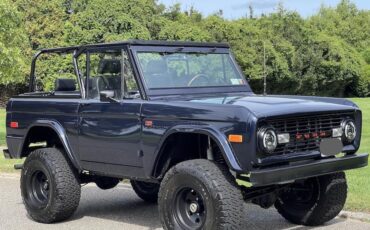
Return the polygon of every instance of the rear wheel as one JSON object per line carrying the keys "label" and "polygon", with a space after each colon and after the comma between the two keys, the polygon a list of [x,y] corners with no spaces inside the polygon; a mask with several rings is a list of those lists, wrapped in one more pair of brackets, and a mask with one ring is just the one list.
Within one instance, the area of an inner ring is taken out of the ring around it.
{"label": "rear wheel", "polygon": [[332,174],[302,180],[293,184],[285,191],[280,195],[275,204],[278,211],[284,218],[293,223],[310,226],[315,226],[323,224],[337,216],[342,209],[345,203],[347,194],[347,185],[345,175],[343,172]]}
{"label": "rear wheel", "polygon": [[161,222],[165,229],[242,229],[242,220],[244,219],[243,208],[244,201],[239,187],[236,185],[235,180],[226,168],[208,160],[192,160],[180,163],[169,170],[165,176],[161,184],[158,202],[159,202],[159,210]]}
{"label": "rear wheel", "polygon": [[131,180],[131,184],[133,189],[138,196],[145,201],[151,203],[156,203],[158,199],[159,188],[160,186],[159,184],[146,182]]}
{"label": "rear wheel", "polygon": [[62,152],[54,148],[44,148],[33,151],[27,158],[22,169],[21,182],[21,190],[22,196],[27,212],[31,218],[38,222],[47,223],[62,221],[68,218],[74,213],[77,208],[79,203],[81,190],[80,185],[71,167],[68,162],[64,157]]}

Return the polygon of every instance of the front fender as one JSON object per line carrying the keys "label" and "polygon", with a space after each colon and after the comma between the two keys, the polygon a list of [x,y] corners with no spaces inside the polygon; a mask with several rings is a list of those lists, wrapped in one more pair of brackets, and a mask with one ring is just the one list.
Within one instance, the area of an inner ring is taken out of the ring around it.
{"label": "front fender", "polygon": [[164,135],[161,140],[158,148],[155,155],[160,156],[158,155],[163,145],[169,136],[175,133],[187,133],[202,134],[207,135],[213,139],[216,143],[220,149],[225,160],[229,168],[230,169],[237,172],[241,172],[242,170],[240,164],[234,154],[230,144],[227,139],[225,135],[217,129],[211,126],[206,126],[178,125],[169,129]]}

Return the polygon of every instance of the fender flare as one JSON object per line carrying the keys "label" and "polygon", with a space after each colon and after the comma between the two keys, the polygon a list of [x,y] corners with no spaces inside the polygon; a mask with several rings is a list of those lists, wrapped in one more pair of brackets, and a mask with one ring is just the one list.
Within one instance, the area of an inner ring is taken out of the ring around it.
{"label": "fender flare", "polygon": [[235,156],[231,147],[225,135],[217,129],[210,126],[177,125],[171,128],[165,133],[160,142],[156,151],[156,155],[155,166],[152,173],[156,170],[158,163],[159,158],[160,160],[160,152],[164,144],[169,136],[176,133],[187,133],[202,134],[207,135],[214,140],[220,149],[223,156],[229,168],[230,169],[236,172],[241,172],[242,170],[240,164]]}
{"label": "fender flare", "polygon": [[81,167],[77,158],[76,158],[74,153],[70,147],[70,146],[65,130],[61,124],[56,121],[50,120],[37,120],[29,126],[27,130],[20,149],[23,150],[25,142],[26,141],[28,136],[31,129],[35,127],[47,127],[52,129],[56,133],[60,140],[64,148],[65,152],[70,160],[74,167],[80,171]]}

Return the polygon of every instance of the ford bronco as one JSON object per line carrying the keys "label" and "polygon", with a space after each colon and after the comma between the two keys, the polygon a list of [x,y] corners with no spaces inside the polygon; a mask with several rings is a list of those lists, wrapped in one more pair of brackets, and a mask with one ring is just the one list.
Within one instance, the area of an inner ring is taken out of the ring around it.
{"label": "ford bronco", "polygon": [[[112,189],[123,179],[130,179],[133,190],[146,202],[158,202],[160,219],[164,229],[242,229],[245,217],[243,203],[248,202],[267,208],[274,206],[283,217],[296,224],[312,226],[322,224],[334,218],[344,206],[347,194],[347,185],[344,171],[367,166],[368,154],[355,154],[360,147],[362,119],[361,111],[355,104],[345,99],[299,96],[266,96],[254,94],[226,44],[210,43],[148,41],[133,40],[122,42],[40,50],[33,58],[30,79],[30,92],[13,97],[7,104],[6,125],[8,149],[3,151],[6,158],[26,158],[24,164],[15,166],[21,170],[21,194],[29,216],[37,222],[50,223],[64,220],[72,216],[80,201],[81,185],[92,182],[102,189]],[[47,58],[55,56],[69,57],[70,66],[53,75],[56,83],[47,85],[43,81],[48,72],[58,68]],[[47,60],[47,71],[37,71],[39,65]]]}

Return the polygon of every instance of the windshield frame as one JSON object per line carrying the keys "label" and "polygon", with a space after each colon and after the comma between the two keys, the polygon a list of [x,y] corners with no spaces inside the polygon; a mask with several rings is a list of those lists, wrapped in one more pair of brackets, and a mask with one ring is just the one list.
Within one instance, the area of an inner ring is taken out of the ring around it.
{"label": "windshield frame", "polygon": [[168,95],[189,94],[216,93],[222,93],[245,92],[252,92],[251,88],[246,80],[244,85],[233,85],[211,86],[184,87],[160,88],[150,88],[146,85],[144,76],[143,72],[138,56],[138,52],[153,52],[176,53],[196,53],[225,54],[229,55],[231,63],[237,72],[241,76],[246,79],[244,75],[231,52],[229,48],[217,47],[198,47],[170,46],[131,46],[130,48],[132,52],[135,64],[138,71],[146,92],[147,96],[164,96]]}

